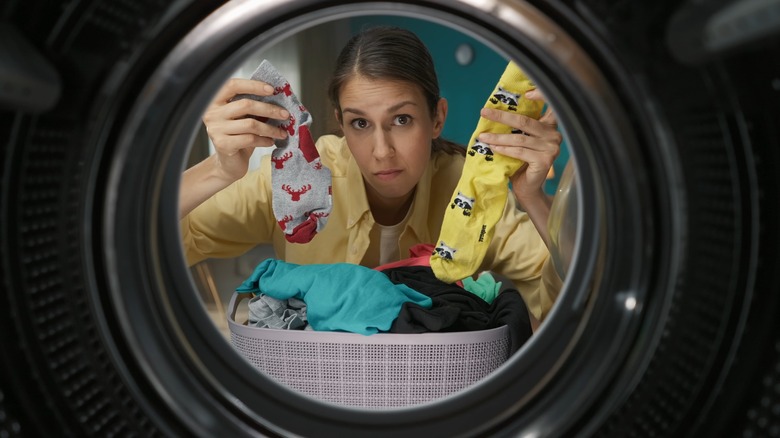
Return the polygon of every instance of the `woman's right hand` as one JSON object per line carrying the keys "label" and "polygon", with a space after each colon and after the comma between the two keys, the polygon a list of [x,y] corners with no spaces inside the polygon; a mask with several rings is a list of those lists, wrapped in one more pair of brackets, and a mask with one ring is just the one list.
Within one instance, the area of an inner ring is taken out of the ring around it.
{"label": "woman's right hand", "polygon": [[290,116],[288,111],[277,105],[262,102],[249,98],[234,100],[235,96],[242,94],[269,96],[274,93],[274,88],[261,81],[234,78],[229,80],[219,91],[202,118],[209,137],[214,145],[216,152],[185,171],[182,176],[179,200],[179,217],[183,218],[193,210],[212,196],[243,177],[248,171],[250,158],[256,147],[272,147],[275,140],[287,138],[287,131],[277,126],[264,122],[269,119],[288,120]]}
{"label": "woman's right hand", "polygon": [[287,130],[265,123],[267,119],[287,120],[290,116],[289,112],[280,106],[247,98],[234,100],[235,95],[246,94],[269,96],[274,93],[274,88],[269,84],[256,80],[232,78],[221,88],[207,109],[202,119],[216,151],[214,162],[221,177],[230,182],[238,180],[247,173],[251,155],[256,147],[270,147],[274,145],[274,141],[287,138]]}

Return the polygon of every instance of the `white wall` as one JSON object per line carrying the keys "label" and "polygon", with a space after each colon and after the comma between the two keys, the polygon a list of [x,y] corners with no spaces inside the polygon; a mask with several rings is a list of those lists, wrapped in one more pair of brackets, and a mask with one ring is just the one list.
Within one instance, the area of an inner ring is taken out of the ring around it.
{"label": "white wall", "polygon": [[[298,48],[298,33],[288,38],[261,52],[256,53],[245,61],[234,73],[231,77],[249,78],[262,61],[266,59],[273,64],[280,73],[287,79],[297,96],[303,101],[305,97],[297,90],[301,90],[300,59]],[[259,167],[262,156],[270,154],[273,148],[257,148],[250,159],[249,168],[250,171]],[[209,154],[215,153],[213,143],[209,139]]]}

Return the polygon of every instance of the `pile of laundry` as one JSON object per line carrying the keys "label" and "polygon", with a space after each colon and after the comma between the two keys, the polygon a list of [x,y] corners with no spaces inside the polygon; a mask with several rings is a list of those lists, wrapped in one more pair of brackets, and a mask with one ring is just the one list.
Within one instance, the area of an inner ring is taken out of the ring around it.
{"label": "pile of laundry", "polygon": [[266,259],[257,266],[252,274],[235,290],[239,293],[253,293],[248,310],[248,325],[263,328],[349,332],[367,335],[386,333],[454,332],[484,330],[506,325],[510,332],[510,354],[525,343],[532,333],[527,309],[517,289],[505,288],[488,273],[484,273],[476,279],[469,278],[450,284],[437,279],[429,265],[430,245],[418,245],[410,250],[411,256],[407,259],[373,268],[346,263],[299,265],[275,259]]}

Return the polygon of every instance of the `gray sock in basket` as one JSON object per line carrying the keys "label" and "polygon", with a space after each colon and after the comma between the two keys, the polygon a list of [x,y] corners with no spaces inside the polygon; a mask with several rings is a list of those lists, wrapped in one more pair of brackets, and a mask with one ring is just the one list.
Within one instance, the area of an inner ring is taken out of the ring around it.
{"label": "gray sock in basket", "polygon": [[296,298],[292,298],[281,300],[263,294],[259,294],[250,299],[248,305],[248,325],[260,328],[285,329],[288,330],[303,329],[307,324],[306,314],[307,308],[305,302]]}
{"label": "gray sock in basket", "polygon": [[311,116],[292,91],[289,83],[268,60],[263,60],[250,79],[262,81],[274,86],[276,90],[272,96],[241,95],[236,98],[250,98],[279,105],[288,110],[291,116],[287,122],[269,119],[267,123],[285,128],[288,132],[287,139],[275,141],[277,148],[272,151],[272,205],[275,217],[287,240],[293,243],[307,243],[324,227],[332,208],[332,179],[330,170],[322,164],[309,130],[312,120]]}

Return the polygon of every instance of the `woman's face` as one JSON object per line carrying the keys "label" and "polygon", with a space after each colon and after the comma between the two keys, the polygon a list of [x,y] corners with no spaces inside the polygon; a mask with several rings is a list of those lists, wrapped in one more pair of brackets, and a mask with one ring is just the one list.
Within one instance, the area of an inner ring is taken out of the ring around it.
{"label": "woman's face", "polygon": [[447,112],[445,99],[440,100],[436,116],[433,120],[420,86],[403,81],[373,80],[357,76],[345,83],[341,90],[339,101],[342,112],[341,125],[351,152],[355,158],[366,182],[369,201],[379,201],[384,203],[403,202],[410,196],[430,160],[432,139],[440,135]]}

